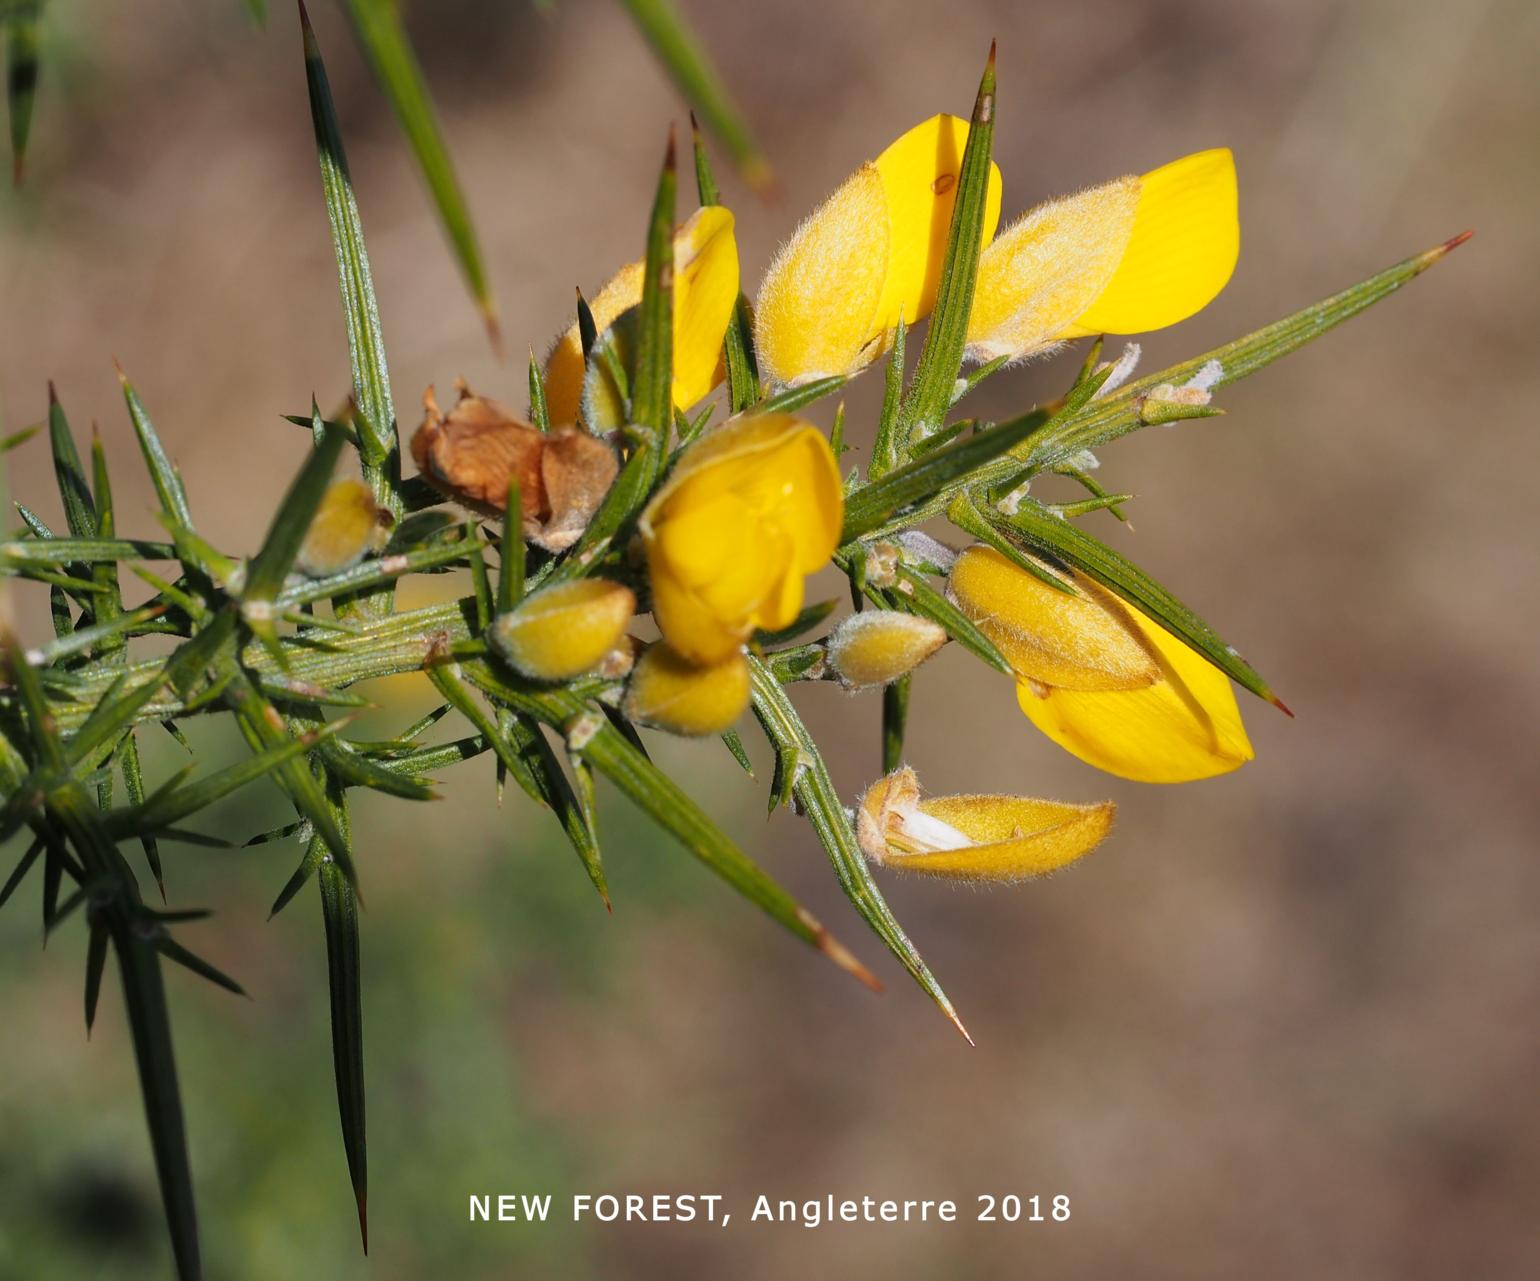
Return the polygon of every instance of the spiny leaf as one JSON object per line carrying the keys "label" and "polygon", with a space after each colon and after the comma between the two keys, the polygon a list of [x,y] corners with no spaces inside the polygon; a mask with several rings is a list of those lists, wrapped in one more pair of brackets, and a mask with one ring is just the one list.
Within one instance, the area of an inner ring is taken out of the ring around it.
{"label": "spiny leaf", "polygon": [[898,769],[903,762],[904,747],[911,682],[910,674],[905,675],[883,687],[882,724],[882,772],[884,776]]}
{"label": "spiny leaf", "polygon": [[[759,398],[760,385],[756,359],[751,337],[752,327],[747,300],[740,289],[724,338],[723,360],[728,382],[730,412],[736,414],[746,409]],[[691,121],[698,194],[701,206],[721,205],[719,192],[696,118],[692,111]]]}
{"label": "spiny leaf", "polygon": [[1056,415],[1037,409],[931,452],[849,496],[846,503],[842,544],[874,530],[901,511],[946,494],[950,490],[982,478],[997,460],[1052,424],[1073,414],[1092,397],[1106,377],[1105,373],[1071,392]]}
{"label": "spiny leaf", "polygon": [[137,392],[120,364],[116,368],[129,414],[164,515],[173,527],[191,527],[191,517],[186,492],[180,476],[165,450]]}
{"label": "spiny leaf", "polygon": [[[351,885],[335,864],[323,859],[318,876],[326,938],[334,1071],[344,1147],[355,1197],[364,1252],[368,1249],[367,1206],[367,1158],[358,904]],[[346,823],[344,810],[338,820]]]}
{"label": "spiny leaf", "polygon": [[[1220,366],[1213,387],[1225,387],[1250,375],[1317,338],[1401,288],[1466,241],[1472,233],[1467,232],[1406,259],[1348,289],[1219,348],[1136,381],[1103,399],[1089,403],[1075,415],[1061,415],[1053,427],[1034,440],[1028,461],[1035,470],[1051,469],[1076,455],[1149,424],[1142,411],[1151,390],[1165,383],[1179,384],[1191,378],[1212,361]],[[994,483],[1002,477],[985,472],[979,479]]]}
{"label": "spiny leaf", "polygon": [[1286,708],[1260,676],[1198,616],[1119,553],[1075,525],[1047,511],[1033,500],[1026,500],[1012,517],[999,516],[998,525],[1020,536],[1035,549],[1079,569],[1140,610],[1244,688],[1287,712]]}
{"label": "spiny leaf", "polygon": [[687,100],[701,113],[710,128],[725,142],[742,176],[755,190],[766,191],[775,180],[768,162],[752,136],[708,56],[671,0],[623,0],[625,6]]}
{"label": "spiny leaf", "polygon": [[13,164],[13,184],[19,185],[23,178],[27,145],[33,113],[39,72],[40,23],[38,17],[42,7],[42,0],[34,0],[29,4],[18,4],[16,14],[6,16],[5,27],[8,38],[7,57],[7,91]]}
{"label": "spiny leaf", "polygon": [[477,239],[466,203],[436,119],[421,70],[393,0],[343,0],[359,40],[407,138],[474,299],[481,312],[494,348],[500,345],[496,311]]}
{"label": "spiny leaf", "polygon": [[236,995],[243,996],[248,995],[241,985],[204,959],[193,953],[168,935],[162,934],[156,940],[156,947],[164,956],[214,984]]}
{"label": "spiny leaf", "polygon": [[308,454],[277,509],[261,548],[248,567],[242,598],[245,603],[267,604],[275,600],[294,564],[315,515],[330,483],[337,460],[345,443],[340,433],[327,432]]}
{"label": "spiny leaf", "polygon": [[970,1038],[948,998],[884,901],[857,843],[851,824],[815,743],[781,685],[767,665],[757,658],[750,658],[754,708],[768,739],[778,752],[795,751],[798,759],[793,771],[792,791],[827,852],[845,894],[865,922],[970,1043]]}
{"label": "spiny leaf", "polygon": [[403,513],[398,491],[399,465],[396,419],[378,310],[363,233],[325,68],[302,1],[300,5],[307,82],[316,144],[338,272],[352,371],[361,451],[366,479],[374,490],[376,501],[397,518]]}
{"label": "spiny leaf", "polygon": [[631,381],[631,406],[633,422],[652,430],[657,464],[667,455],[669,431],[673,416],[672,388],[673,346],[674,262],[673,241],[677,183],[676,139],[671,129],[649,223],[642,295],[638,310],[638,343],[635,369]]}
{"label": "spiny leaf", "polygon": [[849,380],[843,376],[831,376],[784,389],[766,397],[751,407],[755,413],[768,413],[777,412],[792,413],[842,389]]}
{"label": "spiny leaf", "polygon": [[90,930],[87,953],[84,995],[84,1013],[88,1039],[93,1028],[110,937],[107,928],[99,923],[93,923]]}
{"label": "spiny leaf", "polygon": [[511,684],[482,665],[474,665],[467,672],[486,691],[563,732],[571,743],[575,733],[583,740],[580,749],[585,759],[666,831],[674,835],[691,854],[792,933],[825,953],[830,959],[869,987],[877,984],[868,971],[830,932],[738,848],[671,778],[649,762],[597,712],[569,691],[526,688]]}
{"label": "spiny leaf", "polygon": [[912,435],[918,439],[938,431],[953,400],[954,388],[962,363],[983,235],[990,171],[995,109],[995,47],[992,43],[976,100],[958,179],[957,192],[934,310],[929,321],[926,339],[909,392],[899,416],[898,447],[901,451]]}

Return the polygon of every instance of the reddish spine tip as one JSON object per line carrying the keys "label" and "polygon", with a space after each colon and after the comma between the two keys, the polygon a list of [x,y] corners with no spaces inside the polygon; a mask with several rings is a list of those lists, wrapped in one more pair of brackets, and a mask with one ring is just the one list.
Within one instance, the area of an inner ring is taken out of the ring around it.
{"label": "reddish spine tip", "polygon": [[1441,250],[1446,253],[1458,247],[1470,239],[1474,233],[1473,229],[1467,229],[1445,242]]}
{"label": "reddish spine tip", "polygon": [[694,110],[690,108],[689,115],[692,135],[698,140],[701,132],[696,114]]}
{"label": "reddish spine tip", "polygon": [[994,69],[996,61],[997,41],[992,38],[986,66],[990,69]]}
{"label": "reddish spine tip", "polygon": [[671,122],[669,129],[668,142],[665,156],[664,165],[665,171],[673,171],[677,169],[677,127]]}
{"label": "reddish spine tip", "polygon": [[48,389],[48,396],[50,407],[57,406],[59,402],[54,381],[50,378],[47,383]]}
{"label": "reddish spine tip", "polygon": [[1296,714],[1276,695],[1271,695],[1268,701],[1279,710],[1293,720]]}

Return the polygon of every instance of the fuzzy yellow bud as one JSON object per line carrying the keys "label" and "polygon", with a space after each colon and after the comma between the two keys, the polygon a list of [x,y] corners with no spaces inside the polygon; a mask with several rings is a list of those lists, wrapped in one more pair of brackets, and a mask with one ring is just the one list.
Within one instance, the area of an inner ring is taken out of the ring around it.
{"label": "fuzzy yellow bud", "polygon": [[[739,294],[739,265],[732,213],[721,205],[701,208],[676,230],[674,241],[673,357],[673,399],[677,408],[687,409],[708,395],[720,379],[720,357],[723,339]],[[579,418],[585,369],[579,328],[576,322],[560,337],[547,358],[544,377],[548,411],[552,424],[573,423]],[[640,304],[645,274],[644,262],[636,261],[625,266],[601,288],[588,304],[600,335],[626,311]]]}
{"label": "fuzzy yellow bud", "polygon": [[852,688],[887,684],[911,672],[945,644],[948,635],[943,628],[931,620],[902,612],[872,609],[851,615],[842,622],[826,643],[831,666],[844,684]]}
{"label": "fuzzy yellow bud", "polygon": [[1059,591],[989,547],[967,548],[953,567],[948,590],[953,601],[994,642],[1018,676],[1017,700],[1024,714],[1051,739],[1085,762],[1119,776],[1146,782],[1186,782],[1229,772],[1254,756],[1227,676],[1161,626],[1082,574],[1036,562],[1044,573],[1056,573],[1076,590],[1073,597]]}
{"label": "fuzzy yellow bud", "polygon": [[922,799],[915,773],[906,766],[878,781],[868,790],[857,812],[857,833],[862,850],[872,862],[937,878],[1009,883],[1050,873],[1086,855],[1104,839],[1112,827],[1115,809],[1112,802],[1084,805],[1002,795],[962,795]]}
{"label": "fuzzy yellow bud", "polygon": [[[762,284],[755,309],[756,349],[761,369],[774,384],[794,385],[827,376],[854,374],[884,352],[901,318],[909,326],[930,313],[935,303],[969,127],[967,120],[940,114],[917,125],[891,144],[876,160],[862,166],[799,227],[774,260]],[[1000,216],[1001,178],[997,167],[990,165],[982,241],[988,244]]]}
{"label": "fuzzy yellow bud", "polygon": [[309,527],[296,561],[296,567],[306,575],[319,578],[339,572],[358,562],[366,552],[377,551],[383,546],[394,523],[389,513],[378,505],[369,486],[357,479],[343,479],[335,482],[327,489]]}
{"label": "fuzzy yellow bud", "polygon": [[981,255],[967,342],[969,357],[979,361],[1024,357],[1062,340],[1101,333],[1135,334],[1172,325],[1202,309],[1222,290],[1232,274],[1239,250],[1236,174],[1229,149],[1215,149],[1190,155],[1143,175],[1121,178],[1069,197],[1039,205],[1005,230]]}
{"label": "fuzzy yellow bud", "polygon": [[767,414],[732,421],[687,449],[643,512],[638,526],[645,548],[655,616],[667,642],[688,661],[705,666],[726,660],[756,628],[773,630],[791,625],[804,603],[804,577],[825,565],[836,547],[844,512],[841,481],[830,445],[818,428],[789,414]]}
{"label": "fuzzy yellow bud", "polygon": [[721,662],[705,666],[694,665],[665,642],[650,646],[638,659],[627,686],[624,709],[630,719],[680,735],[701,736],[724,732],[736,722],[747,706],[750,695],[750,674],[746,657],[737,651]]}
{"label": "fuzzy yellow bud", "polygon": [[604,579],[584,577],[538,591],[495,621],[490,636],[498,652],[518,671],[536,680],[566,680],[599,667],[620,643],[637,604],[631,589]]}

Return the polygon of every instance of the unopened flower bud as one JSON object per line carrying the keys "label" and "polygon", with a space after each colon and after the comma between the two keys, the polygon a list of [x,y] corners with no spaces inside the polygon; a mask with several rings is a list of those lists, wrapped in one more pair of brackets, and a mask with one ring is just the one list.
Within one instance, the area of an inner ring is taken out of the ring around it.
{"label": "unopened flower bud", "polygon": [[857,812],[857,833],[862,850],[872,862],[938,878],[1008,883],[1050,873],[1080,858],[1096,847],[1111,830],[1115,808],[1111,802],[1083,805],[1019,797],[991,795],[963,795],[922,799],[915,772],[906,766],[878,781],[868,790]]}
{"label": "unopened flower bud", "polygon": [[624,711],[629,718],[679,735],[702,736],[724,732],[734,724],[749,703],[750,675],[747,661],[740,651],[718,663],[702,667],[691,663],[662,641],[649,647],[636,663],[627,688]]}
{"label": "unopened flower bud", "polygon": [[500,654],[521,673],[538,680],[565,680],[593,669],[603,663],[621,641],[637,604],[633,592],[623,585],[599,578],[581,578],[538,591],[494,622],[490,638]]}
{"label": "unopened flower bud", "polygon": [[831,665],[844,684],[852,688],[887,684],[911,672],[945,644],[948,635],[943,628],[931,620],[898,611],[867,610],[847,617],[828,640],[827,649]]}
{"label": "unopened flower bud", "polygon": [[378,505],[369,486],[356,479],[342,479],[333,483],[325,493],[308,530],[296,560],[296,568],[310,577],[325,577],[350,567],[371,551],[378,551],[384,544],[394,523],[390,513]]}

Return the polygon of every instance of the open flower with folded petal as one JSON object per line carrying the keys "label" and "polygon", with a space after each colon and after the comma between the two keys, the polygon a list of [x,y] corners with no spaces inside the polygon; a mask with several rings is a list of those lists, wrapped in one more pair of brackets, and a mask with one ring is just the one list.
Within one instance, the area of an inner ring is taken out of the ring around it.
{"label": "open flower with folded petal", "polygon": [[824,566],[835,549],[844,513],[841,482],[830,444],[817,427],[790,414],[772,413],[732,421],[688,449],[644,510],[638,525],[645,549],[655,618],[671,648],[690,662],[706,666],[726,660],[758,628],[773,630],[788,626],[802,609],[805,576]]}
{"label": "open flower with folded petal", "polygon": [[[732,213],[721,205],[702,207],[677,229],[674,239],[673,360],[673,399],[677,408],[687,409],[706,397],[721,380],[720,361],[722,342],[739,293],[739,265]],[[581,412],[585,365],[579,328],[576,322],[559,338],[547,358],[544,374],[548,413],[554,424],[577,422]],[[641,302],[645,274],[644,263],[638,260],[623,267],[600,290],[589,303],[598,333],[603,334],[621,315]]]}
{"label": "open flower with folded petal", "polygon": [[1236,175],[1231,151],[1221,148],[1192,154],[1143,175],[1125,177],[1034,208],[1000,234],[982,253],[967,338],[969,357],[979,361],[1027,356],[1065,340],[1102,333],[1133,334],[1170,326],[1202,309],[1222,290],[1232,274],[1239,250]]}
{"label": "open flower with folded petal", "polygon": [[1082,760],[1116,775],[1144,782],[1186,782],[1226,773],[1253,757],[1229,679],[1165,629],[1088,577],[1022,555],[1048,578],[1058,578],[1074,588],[1073,594],[1060,590],[990,547],[972,546],[960,555],[949,578],[948,595],[1000,650],[1018,676],[1018,702],[1029,719],[1054,741]]}
{"label": "open flower with folded petal", "polygon": [[1010,882],[1050,873],[1084,856],[1096,847],[1111,830],[1115,808],[1111,801],[1086,805],[1003,795],[962,795],[922,798],[915,771],[905,766],[872,784],[857,810],[857,833],[861,848],[871,861],[905,871],[947,879]]}
{"label": "open flower with folded petal", "polygon": [[[773,384],[794,385],[828,376],[854,374],[886,351],[900,319],[910,325],[929,314],[935,303],[970,123],[950,115],[936,115],[906,132],[873,161],[863,165],[803,222],[775,258],[760,288],[755,309],[755,341],[761,371]],[[998,168],[991,165],[982,237],[987,245],[999,218],[1002,185]]]}

